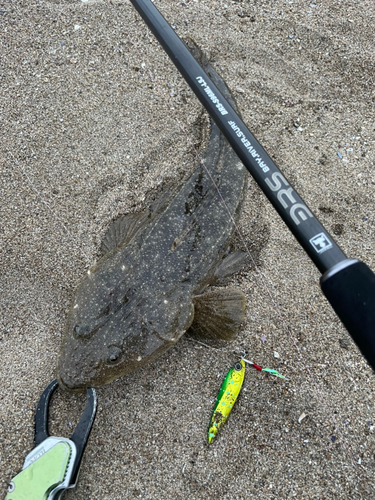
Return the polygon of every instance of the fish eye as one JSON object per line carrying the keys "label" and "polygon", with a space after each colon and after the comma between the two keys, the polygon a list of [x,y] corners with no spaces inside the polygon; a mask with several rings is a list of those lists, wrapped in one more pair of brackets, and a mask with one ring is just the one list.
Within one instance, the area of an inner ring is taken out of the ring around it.
{"label": "fish eye", "polygon": [[240,371],[242,370],[242,366],[240,362],[237,362],[234,367],[234,368],[236,371]]}
{"label": "fish eye", "polygon": [[93,329],[88,325],[84,326],[77,324],[76,324],[73,329],[73,334],[74,338],[79,339],[87,340],[91,338],[99,329],[100,325]]}
{"label": "fish eye", "polygon": [[109,348],[108,356],[107,359],[108,363],[113,365],[120,361],[121,357],[121,349],[115,346],[113,346]]}
{"label": "fish eye", "polygon": [[76,324],[73,329],[74,333],[74,336],[80,338],[84,337],[87,333],[87,328],[78,324]]}

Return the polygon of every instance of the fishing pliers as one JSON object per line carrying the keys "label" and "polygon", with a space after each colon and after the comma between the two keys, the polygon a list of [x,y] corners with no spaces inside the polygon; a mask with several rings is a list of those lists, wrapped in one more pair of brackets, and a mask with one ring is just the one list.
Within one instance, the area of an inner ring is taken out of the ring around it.
{"label": "fishing pliers", "polygon": [[48,429],[48,419],[50,398],[58,385],[57,380],[53,380],[43,392],[38,404],[35,416],[35,424],[34,449],[27,455],[21,472],[14,477],[9,484],[6,500],[59,500],[65,490],[76,486],[81,461],[96,414],[97,404],[97,398],[95,390],[91,388],[87,388],[87,403],[81,418],[70,439],[59,437],[49,436]]}

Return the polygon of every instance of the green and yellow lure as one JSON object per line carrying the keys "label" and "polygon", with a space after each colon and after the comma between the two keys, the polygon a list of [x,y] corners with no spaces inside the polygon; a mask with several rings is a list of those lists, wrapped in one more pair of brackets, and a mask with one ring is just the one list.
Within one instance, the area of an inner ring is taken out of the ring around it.
{"label": "green and yellow lure", "polygon": [[208,443],[211,443],[218,431],[225,423],[236,401],[242,387],[245,373],[245,362],[241,359],[231,368],[222,384],[217,397],[215,406],[212,415],[208,431]]}

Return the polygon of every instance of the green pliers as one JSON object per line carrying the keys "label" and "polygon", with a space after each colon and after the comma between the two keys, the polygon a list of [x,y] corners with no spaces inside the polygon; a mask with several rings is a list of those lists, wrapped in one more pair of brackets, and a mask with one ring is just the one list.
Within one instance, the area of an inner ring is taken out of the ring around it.
{"label": "green pliers", "polygon": [[5,500],[59,500],[66,489],[75,487],[83,454],[95,417],[97,405],[97,399],[95,390],[91,388],[87,389],[87,403],[81,418],[70,438],[48,436],[48,412],[50,399],[58,384],[54,379],[45,389],[40,399],[35,416],[35,426],[34,449],[27,455],[21,472],[10,481],[7,495]]}

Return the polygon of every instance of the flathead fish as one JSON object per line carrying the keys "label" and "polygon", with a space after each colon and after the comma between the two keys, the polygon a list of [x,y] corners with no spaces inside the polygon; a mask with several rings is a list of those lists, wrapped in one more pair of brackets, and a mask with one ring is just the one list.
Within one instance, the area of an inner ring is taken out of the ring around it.
{"label": "flathead fish", "polygon": [[[233,288],[207,288],[219,278],[235,272],[243,263],[243,253],[237,252],[224,257],[240,210],[247,181],[246,170],[215,124],[211,122],[210,136],[204,159],[205,168],[201,164],[172,199],[163,194],[143,212],[124,216],[112,225],[103,241],[104,256],[89,272],[78,288],[69,313],[58,362],[58,380],[63,388],[76,390],[91,386],[104,385],[149,363],[173,346],[187,330],[201,338],[228,340],[234,337],[244,317],[245,299],[243,292]],[[234,108],[235,104],[227,87],[206,58],[200,54],[202,67]],[[226,202],[224,206],[216,189],[207,173],[207,168]]]}

